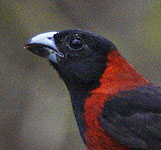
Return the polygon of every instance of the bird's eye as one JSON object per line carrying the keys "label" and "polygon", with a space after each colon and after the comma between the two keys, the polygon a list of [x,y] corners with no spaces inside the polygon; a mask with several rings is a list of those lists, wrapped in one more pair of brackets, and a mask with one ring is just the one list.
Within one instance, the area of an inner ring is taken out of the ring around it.
{"label": "bird's eye", "polygon": [[83,41],[79,38],[75,38],[71,40],[69,44],[71,45],[69,46],[73,49],[77,49],[75,50],[81,49],[83,45]]}

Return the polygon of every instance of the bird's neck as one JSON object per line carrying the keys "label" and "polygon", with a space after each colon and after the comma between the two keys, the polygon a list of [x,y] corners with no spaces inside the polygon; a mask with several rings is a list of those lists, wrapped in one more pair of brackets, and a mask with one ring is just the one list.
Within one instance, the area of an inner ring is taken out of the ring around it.
{"label": "bird's neck", "polygon": [[111,51],[108,55],[107,61],[107,66],[101,78],[100,79],[100,86],[92,91],[92,93],[97,93],[112,94],[116,94],[118,90],[119,91],[129,90],[135,87],[139,86],[143,86],[148,84],[149,82],[139,74],[135,68],[124,59],[118,51]]}
{"label": "bird's neck", "polygon": [[[84,135],[86,128],[85,128],[88,121],[87,121],[89,117],[91,112],[88,113],[89,107],[98,109],[96,111],[92,111],[92,113],[95,112],[97,118],[101,113],[101,109],[103,106],[105,98],[103,97],[107,97],[109,95],[118,93],[118,91],[129,90],[133,88],[138,86],[142,86],[148,84],[148,81],[141,76],[124,58],[120,55],[118,51],[113,51],[108,54],[108,59],[107,66],[100,80],[90,83],[92,84],[80,83],[70,84],[66,83],[67,86],[70,92],[72,104],[73,106],[74,112],[76,119],[80,132],[81,135],[84,142],[86,141]],[[99,95],[99,99],[98,100],[97,95]],[[100,107],[100,112],[99,110]]]}

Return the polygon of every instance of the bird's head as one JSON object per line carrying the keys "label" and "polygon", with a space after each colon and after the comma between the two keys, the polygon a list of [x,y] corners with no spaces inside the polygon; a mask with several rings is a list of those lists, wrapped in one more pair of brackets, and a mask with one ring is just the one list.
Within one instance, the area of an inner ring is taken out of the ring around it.
{"label": "bird's head", "polygon": [[108,40],[104,38],[94,34],[90,32],[80,30],[76,30],[70,29],[72,30],[68,30],[57,32],[52,32],[42,33],[37,35],[30,39],[26,45],[25,44],[25,48],[34,53],[42,57],[46,57],[58,72],[61,77],[68,84],[75,84],[80,83],[85,84],[89,84],[93,82],[98,81],[105,69],[107,64],[107,56],[111,51],[116,50],[115,46]]}

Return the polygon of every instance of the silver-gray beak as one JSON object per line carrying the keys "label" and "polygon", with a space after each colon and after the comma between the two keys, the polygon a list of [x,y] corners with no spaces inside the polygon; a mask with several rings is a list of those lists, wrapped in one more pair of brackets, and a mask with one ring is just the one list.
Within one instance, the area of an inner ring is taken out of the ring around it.
{"label": "silver-gray beak", "polygon": [[57,57],[59,57],[63,58],[65,56],[60,52],[59,51],[55,43],[54,35],[58,33],[59,32],[45,32],[47,33],[42,33],[38,35],[35,36],[28,41],[24,48],[27,49],[32,52],[42,57],[45,57],[49,59],[47,60],[53,61],[51,62],[57,63]]}

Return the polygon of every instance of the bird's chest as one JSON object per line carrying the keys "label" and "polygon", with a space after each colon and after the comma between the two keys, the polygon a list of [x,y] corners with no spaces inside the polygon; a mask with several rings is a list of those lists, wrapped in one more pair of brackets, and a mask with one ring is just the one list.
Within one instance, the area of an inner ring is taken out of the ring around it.
{"label": "bird's chest", "polygon": [[[125,150],[128,149],[124,147],[118,143],[113,139],[110,136],[105,130],[102,126],[99,120],[101,113],[102,115],[103,102],[97,100],[97,95],[93,96],[95,97],[91,97],[86,100],[85,107],[85,114],[84,112],[85,123],[86,129],[84,135],[86,143],[87,149],[90,150]],[[103,98],[105,98],[104,96]]]}

